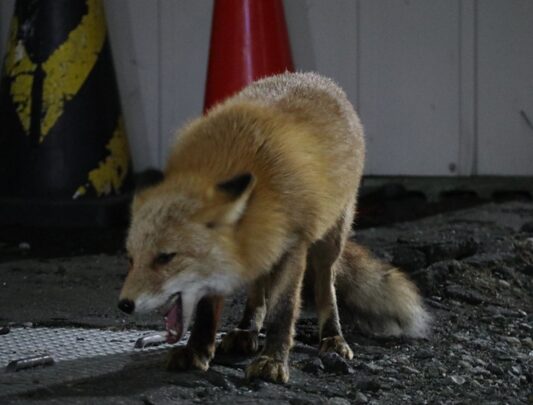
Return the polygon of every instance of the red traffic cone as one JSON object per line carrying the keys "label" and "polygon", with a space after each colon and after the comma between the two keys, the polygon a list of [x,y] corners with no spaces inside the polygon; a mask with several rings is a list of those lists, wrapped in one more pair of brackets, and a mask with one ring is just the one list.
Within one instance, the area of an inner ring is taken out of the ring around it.
{"label": "red traffic cone", "polygon": [[270,75],[294,70],[285,20],[282,0],[215,0],[213,14],[209,60],[204,106],[204,112],[218,102],[235,93],[255,80]]}

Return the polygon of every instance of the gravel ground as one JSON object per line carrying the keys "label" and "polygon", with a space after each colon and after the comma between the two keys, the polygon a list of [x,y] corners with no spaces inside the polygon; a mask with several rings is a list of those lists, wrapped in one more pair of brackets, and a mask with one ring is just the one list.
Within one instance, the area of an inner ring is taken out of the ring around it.
{"label": "gravel ground", "polygon": [[[533,202],[509,202],[500,204],[490,204],[434,216],[420,220],[358,231],[356,239],[409,273],[422,290],[434,319],[432,336],[426,340],[384,339],[361,335],[349,313],[342,313],[345,334],[355,353],[353,361],[345,361],[335,355],[319,358],[317,352],[317,325],[311,311],[305,310],[297,328],[297,343],[291,356],[291,379],[288,385],[279,385],[262,382],[247,383],[242,376],[247,359],[217,356],[209,372],[169,373],[162,368],[163,353],[133,361],[128,366],[116,371],[36,390],[29,386],[27,392],[4,397],[0,386],[0,403],[76,403],[80,404],[107,403],[161,404],[172,403],[288,403],[293,404],[326,403],[337,404],[360,403],[378,404],[417,403],[472,404],[533,404]],[[4,229],[0,231],[0,327],[31,322],[33,326],[77,326],[122,329],[137,327],[162,328],[161,319],[150,317],[139,319],[124,318],[116,309],[116,298],[125,272],[126,262],[121,247],[123,230],[109,231],[95,238],[92,233],[45,231],[31,235]],[[227,331],[237,322],[242,305],[242,293],[227,300],[222,329]]]}

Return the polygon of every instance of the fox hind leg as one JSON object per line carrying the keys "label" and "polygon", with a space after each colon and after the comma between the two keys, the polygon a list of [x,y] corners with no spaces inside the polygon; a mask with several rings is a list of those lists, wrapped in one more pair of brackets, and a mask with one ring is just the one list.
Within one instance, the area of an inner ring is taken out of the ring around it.
{"label": "fox hind leg", "polygon": [[251,362],[246,370],[247,380],[258,378],[279,383],[286,383],[289,378],[288,360],[290,349],[293,345],[294,325],[299,312],[301,289],[306,260],[307,244],[301,243],[285,254],[278,264],[274,267],[270,276],[267,294],[267,307],[268,311],[267,330],[265,345],[260,355]]}
{"label": "fox hind leg", "polygon": [[314,283],[314,298],[319,320],[320,353],[335,352],[347,359],[353,359],[353,353],[342,334],[337,305],[335,287],[335,276],[336,268],[340,265],[339,260],[353,217],[353,212],[347,210],[345,214],[338,220],[336,225],[320,240],[314,243],[311,247],[308,254],[308,271],[313,272],[312,279]]}
{"label": "fox hind leg", "polygon": [[267,308],[265,295],[266,285],[268,281],[266,277],[262,277],[253,283],[249,290],[246,304],[242,319],[237,328],[231,331],[224,336],[219,346],[218,350],[225,353],[244,355],[251,355],[257,352],[259,344],[258,341],[258,334],[262,327],[265,317]]}

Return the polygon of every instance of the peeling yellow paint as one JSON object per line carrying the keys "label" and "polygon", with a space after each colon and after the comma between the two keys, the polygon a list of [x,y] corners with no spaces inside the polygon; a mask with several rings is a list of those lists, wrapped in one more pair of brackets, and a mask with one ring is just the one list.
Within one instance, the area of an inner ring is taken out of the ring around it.
{"label": "peeling yellow paint", "polygon": [[[43,72],[45,73],[42,92],[42,106],[43,112],[40,124],[40,139],[41,143],[63,113],[65,102],[73,98],[78,92],[94,67],[105,41],[106,35],[105,19],[101,0],[87,0],[87,14],[83,16],[79,25],[70,32],[65,42],[58,47],[42,65]],[[25,132],[29,134],[31,118],[33,76],[37,67],[30,59],[22,41],[17,39],[18,22],[15,16],[12,24],[8,51],[6,57],[5,67],[8,76],[12,78],[10,93]]]}
{"label": "peeling yellow paint", "polygon": [[110,152],[104,161],[99,163],[97,168],[90,171],[88,175],[89,184],[84,186],[80,186],[74,195],[77,198],[87,192],[87,187],[92,186],[99,197],[110,194],[112,191],[118,193],[125,180],[129,167],[129,159],[127,139],[125,133],[123,120],[121,116],[118,121],[117,126],[111,138],[105,148]]}
{"label": "peeling yellow paint", "polygon": [[106,35],[105,22],[101,0],[87,0],[88,11],[76,28],[70,32],[67,40],[54,51],[47,61],[43,63],[43,70],[46,74],[43,86],[43,107],[44,115],[41,122],[41,134],[40,141],[41,143],[63,112],[65,102],[71,99],[79,90],[89,75],[96,61],[105,41]]}
{"label": "peeling yellow paint", "polygon": [[11,96],[24,131],[29,134],[31,119],[31,95],[33,83],[33,74],[37,67],[30,59],[22,42],[23,41],[17,41],[18,21],[15,17],[12,22],[9,43],[5,61],[5,69],[6,75],[13,78],[10,89]]}

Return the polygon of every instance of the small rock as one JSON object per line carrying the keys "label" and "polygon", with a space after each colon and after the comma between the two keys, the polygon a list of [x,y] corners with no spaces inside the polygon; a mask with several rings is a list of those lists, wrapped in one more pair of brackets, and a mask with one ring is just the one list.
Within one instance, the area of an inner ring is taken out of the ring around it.
{"label": "small rock", "polygon": [[499,366],[493,363],[489,363],[491,364],[488,364],[487,368],[493,375],[502,376],[504,373],[503,369]]}
{"label": "small rock", "polygon": [[462,360],[458,362],[462,367],[469,371],[473,369],[473,366],[469,362]]}
{"label": "small rock", "polygon": [[524,330],[525,331],[529,332],[533,331],[533,326],[532,326],[527,323],[520,323],[519,325],[520,329]]}
{"label": "small rock", "polygon": [[251,388],[255,391],[259,391],[268,387],[270,385],[267,382],[260,379],[253,379],[249,384],[250,388]]}
{"label": "small rock", "polygon": [[230,390],[234,388],[234,385],[228,381],[228,379],[223,374],[219,373],[205,373],[205,378],[213,385],[217,387],[221,388],[225,390]]}
{"label": "small rock", "polygon": [[486,311],[495,315],[505,317],[509,317],[518,318],[523,316],[520,311],[521,310],[515,310],[494,305],[487,305],[486,307]]}
{"label": "small rock", "polygon": [[339,397],[332,397],[334,398],[330,398],[327,402],[328,405],[350,405],[350,403],[347,399]]}
{"label": "small rock", "polygon": [[452,337],[456,340],[462,342],[466,342],[470,341],[470,338],[463,333],[462,332],[459,332],[452,334]]}
{"label": "small rock", "polygon": [[303,363],[300,363],[302,371],[306,372],[307,373],[315,374],[315,375],[324,370],[324,365],[320,358],[314,358],[301,362]]}
{"label": "small rock", "polygon": [[353,372],[352,368],[350,366],[345,359],[344,359],[338,354],[334,352],[330,352],[322,355],[321,360],[326,371],[344,374],[349,374]]}
{"label": "small rock", "polygon": [[294,398],[289,401],[290,405],[313,405],[314,403],[312,400],[303,398]]}
{"label": "small rock", "polygon": [[141,396],[141,398],[143,405],[157,405],[151,400],[150,399],[150,398],[143,396]]}
{"label": "small rock", "polygon": [[465,379],[464,377],[455,375],[450,376],[451,379],[455,384],[460,385],[464,384],[466,380]]}
{"label": "small rock", "polygon": [[522,267],[519,270],[528,276],[533,276],[533,265],[526,265]]}
{"label": "small rock", "polygon": [[428,367],[427,366],[426,372],[430,377],[435,378],[439,377],[441,375],[440,368],[437,366],[432,365]]}
{"label": "small rock", "polygon": [[419,371],[411,367],[407,366],[402,366],[401,369],[406,372],[412,374],[419,374]]}
{"label": "small rock", "polygon": [[370,362],[366,363],[362,363],[358,368],[369,371],[375,374],[379,373],[379,372],[383,371],[383,367],[380,366],[375,364],[374,362]]}
{"label": "small rock", "polygon": [[[531,337],[527,337],[522,340],[522,344],[527,347],[531,349],[533,349],[533,339]],[[0,333],[1,335],[1,331]]]}
{"label": "small rock", "polygon": [[533,233],[533,222],[525,222],[520,229],[521,232],[528,233]]}
{"label": "small rock", "polygon": [[472,371],[473,374],[478,375],[489,376],[491,373],[486,369],[482,367],[478,366],[477,366],[473,368]]}
{"label": "small rock", "polygon": [[474,358],[474,362],[479,365],[483,367],[487,367],[488,363],[479,358]]}
{"label": "small rock", "polygon": [[366,403],[368,402],[368,398],[362,393],[358,391],[355,397],[355,403],[360,403],[358,404]]}
{"label": "small rock", "polygon": [[9,333],[10,332],[10,328],[9,326],[5,326],[0,329],[0,335],[5,335]]}
{"label": "small rock", "polygon": [[520,339],[517,338],[513,336],[502,336],[501,339],[506,342],[514,346],[520,346],[521,344]]}
{"label": "small rock", "polygon": [[522,368],[518,365],[511,367],[511,371],[514,375],[519,376],[522,374]]}
{"label": "small rock", "polygon": [[484,297],[476,291],[464,288],[458,285],[452,284],[445,287],[445,294],[450,298],[454,299],[471,304],[476,305],[480,304],[484,301]]}
{"label": "small rock", "polygon": [[19,242],[18,248],[21,250],[29,250],[31,249],[31,245],[27,242],[21,242],[20,244]]}
{"label": "small rock", "polygon": [[510,283],[504,280],[498,280],[498,283],[501,287],[506,288],[510,288]]}
{"label": "small rock", "polygon": [[517,277],[514,269],[507,266],[500,266],[493,269],[494,273],[500,277],[505,280],[516,280]]}
{"label": "small rock", "polygon": [[420,349],[416,351],[413,357],[416,359],[428,359],[433,357],[434,355],[432,351],[425,349]]}
{"label": "small rock", "polygon": [[361,391],[367,391],[374,392],[378,391],[381,387],[381,385],[378,380],[372,379],[365,379],[358,381],[356,385],[357,389]]}

